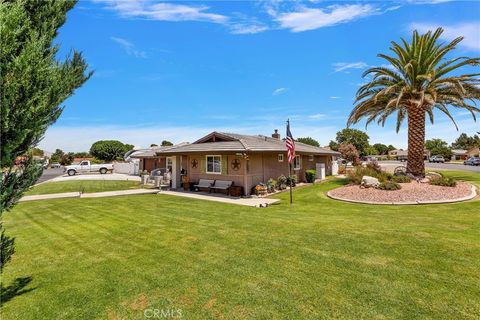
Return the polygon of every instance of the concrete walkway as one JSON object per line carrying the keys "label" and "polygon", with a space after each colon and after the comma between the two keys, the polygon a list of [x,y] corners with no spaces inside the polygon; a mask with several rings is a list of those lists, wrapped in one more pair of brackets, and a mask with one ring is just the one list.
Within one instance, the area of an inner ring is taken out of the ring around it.
{"label": "concrete walkway", "polygon": [[162,191],[157,194],[162,195],[162,194],[202,200],[233,204],[246,206],[257,207],[265,207],[272,204],[280,202],[280,199],[258,198],[234,198],[223,195],[218,194],[198,193],[187,192],[177,191]]}
{"label": "concrete walkway", "polygon": [[60,193],[39,195],[35,195],[25,196],[20,199],[20,202],[39,200],[55,199],[66,198],[98,198],[105,197],[122,196],[129,195],[150,194],[154,194],[158,193],[158,189],[133,189],[131,190],[123,190],[102,192],[90,193],[71,192],[65,193]]}
{"label": "concrete walkway", "polygon": [[96,198],[120,196],[131,195],[154,194],[178,196],[186,198],[219,202],[240,205],[256,207],[265,207],[272,204],[277,203],[281,200],[277,199],[261,198],[233,198],[220,194],[194,193],[178,191],[160,191],[157,189],[133,189],[129,190],[124,190],[90,193],[72,192],[25,196],[20,199],[20,202],[54,199],[69,198]]}

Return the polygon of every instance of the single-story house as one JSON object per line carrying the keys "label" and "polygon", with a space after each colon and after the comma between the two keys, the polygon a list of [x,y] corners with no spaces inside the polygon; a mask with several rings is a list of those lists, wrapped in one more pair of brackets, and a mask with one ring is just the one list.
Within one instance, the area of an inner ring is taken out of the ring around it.
{"label": "single-story house", "polygon": [[[189,182],[197,182],[201,179],[224,180],[233,181],[235,186],[241,186],[245,195],[250,194],[251,188],[259,183],[266,182],[271,178],[276,179],[282,175],[288,176],[289,168],[285,141],[280,139],[280,135],[276,129],[271,137],[260,135],[248,135],[219,132],[213,132],[192,143],[165,147],[153,148],[151,152],[134,156],[142,159],[143,165],[140,170],[150,170],[154,168],[168,168],[172,174],[172,188],[179,188],[181,183],[182,175],[188,177]],[[327,176],[332,174],[332,162],[340,156],[340,152],[296,142],[296,155],[293,165],[293,173],[298,177],[299,181],[305,181],[305,170],[316,169],[318,165],[324,164]]]}
{"label": "single-story house", "polygon": [[467,150],[459,149],[452,149],[452,155],[451,160],[465,160],[469,157],[468,156]]}
{"label": "single-story house", "polygon": [[[406,161],[408,157],[408,149],[404,150],[402,149],[395,149],[397,150],[392,150],[388,152],[388,155],[395,158],[397,160],[402,161]],[[424,159],[427,160],[430,158],[430,151],[426,149],[424,151]]]}

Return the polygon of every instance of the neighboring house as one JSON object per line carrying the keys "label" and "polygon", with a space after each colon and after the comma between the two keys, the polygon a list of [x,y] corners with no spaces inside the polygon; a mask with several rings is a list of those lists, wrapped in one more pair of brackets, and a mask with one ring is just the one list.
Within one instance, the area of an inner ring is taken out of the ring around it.
{"label": "neighboring house", "polygon": [[478,157],[480,154],[480,148],[478,147],[474,147],[470,149],[467,152],[467,157],[476,157],[474,156]]}
{"label": "neighboring house", "polygon": [[[395,158],[396,160],[405,161],[407,160],[408,156],[408,150],[398,149],[396,150],[392,150],[388,152],[388,155]],[[430,155],[430,151],[425,149],[424,154],[424,159],[427,160],[429,159]]]}
{"label": "neighboring house", "polygon": [[[162,168],[168,168],[172,173],[172,188],[180,187],[181,173],[192,182],[197,182],[201,179],[224,180],[233,181],[235,186],[242,186],[245,194],[250,194],[251,188],[259,183],[266,182],[271,178],[276,179],[282,175],[288,176],[289,169],[285,141],[280,139],[280,135],[277,131],[270,137],[218,132],[213,132],[190,144],[185,144],[168,147],[153,148],[151,152],[146,152],[135,157],[141,158],[144,164],[143,169]],[[296,142],[296,156],[293,166],[293,171],[300,181],[305,181],[305,171],[309,169],[315,169],[318,164],[324,164],[328,175],[332,173],[332,160],[340,155],[339,152],[312,146]]]}
{"label": "neighboring house", "polygon": [[468,157],[468,152],[467,150],[459,149],[452,149],[452,155],[451,160],[466,160]]}

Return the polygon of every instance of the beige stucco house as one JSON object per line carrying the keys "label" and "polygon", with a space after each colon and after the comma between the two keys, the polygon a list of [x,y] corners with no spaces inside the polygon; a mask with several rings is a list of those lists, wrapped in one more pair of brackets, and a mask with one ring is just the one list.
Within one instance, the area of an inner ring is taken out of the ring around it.
{"label": "beige stucco house", "polygon": [[[168,147],[154,148],[143,156],[138,156],[141,160],[140,169],[149,171],[155,168],[168,168],[172,173],[172,188],[179,187],[182,175],[187,176],[189,181],[197,182],[201,179],[224,180],[233,181],[235,186],[243,186],[243,194],[249,194],[252,187],[271,178],[275,179],[282,175],[288,176],[289,169],[285,141],[280,138],[280,134],[276,131],[271,137],[259,135],[248,135],[218,132],[213,132],[192,143]],[[293,167],[293,171],[301,182],[305,180],[305,170],[315,169],[317,164],[321,163],[325,165],[327,175],[332,173],[332,161],[341,154],[337,152],[296,142],[296,156]]]}

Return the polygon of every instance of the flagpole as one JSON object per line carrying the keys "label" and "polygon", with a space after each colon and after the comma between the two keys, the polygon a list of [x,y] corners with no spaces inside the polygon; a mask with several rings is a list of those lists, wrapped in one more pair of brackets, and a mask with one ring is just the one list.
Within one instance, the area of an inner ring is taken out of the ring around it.
{"label": "flagpole", "polygon": [[292,178],[291,173],[292,169],[292,165],[293,164],[289,163],[289,172],[290,188],[290,205],[292,205],[293,201],[292,184]]}
{"label": "flagpole", "polygon": [[[290,160],[291,159],[288,159],[289,165],[289,179],[290,199],[290,205],[294,204],[293,203],[293,199],[292,184],[292,174],[291,176],[292,168],[292,164]],[[289,118],[287,121],[287,131],[288,133],[290,129],[289,128]]]}

